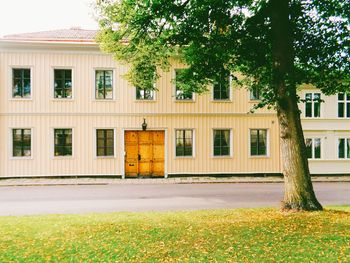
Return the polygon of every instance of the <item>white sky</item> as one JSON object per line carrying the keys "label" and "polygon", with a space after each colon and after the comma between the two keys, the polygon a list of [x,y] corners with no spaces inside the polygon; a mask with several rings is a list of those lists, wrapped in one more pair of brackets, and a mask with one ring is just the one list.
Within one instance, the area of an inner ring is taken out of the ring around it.
{"label": "white sky", "polygon": [[79,26],[83,29],[96,29],[99,27],[93,17],[93,9],[91,5],[96,1],[92,0],[0,0],[0,37],[9,34],[34,32],[58,29],[67,29]]}

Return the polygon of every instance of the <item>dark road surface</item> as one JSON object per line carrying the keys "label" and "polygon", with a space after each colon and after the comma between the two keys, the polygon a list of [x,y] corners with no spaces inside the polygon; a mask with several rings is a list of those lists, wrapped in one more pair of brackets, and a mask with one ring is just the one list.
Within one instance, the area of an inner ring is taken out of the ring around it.
{"label": "dark road surface", "polygon": [[[226,183],[224,184],[167,184],[145,185],[104,185],[74,186],[41,186],[11,187],[0,187],[0,215],[64,214],[99,212],[128,211],[161,211],[230,208],[244,208],[273,206],[278,208],[283,195],[283,183],[240,183],[232,184]],[[316,194],[320,202],[324,205],[335,205],[350,204],[350,183],[314,183]]]}

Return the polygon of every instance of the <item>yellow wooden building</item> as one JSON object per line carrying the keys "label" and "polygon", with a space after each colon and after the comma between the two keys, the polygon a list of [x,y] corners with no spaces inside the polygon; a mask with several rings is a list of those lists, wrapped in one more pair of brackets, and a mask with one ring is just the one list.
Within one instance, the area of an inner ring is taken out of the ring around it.
{"label": "yellow wooden building", "polygon": [[[111,55],[102,53],[94,41],[95,31],[76,29],[70,29],[5,36],[0,42],[0,177],[55,176],[117,176],[124,177],[147,176],[208,175],[257,174],[281,174],[279,143],[279,131],[276,113],[266,110],[259,110],[253,114],[248,113],[260,95],[243,89],[233,89],[229,80],[225,83],[210,88],[206,94],[185,94],[176,88],[176,72],[183,67],[174,60],[170,72],[162,72],[156,84],[157,91],[151,92],[132,87],[123,77],[127,70],[127,66],[114,61]],[[332,117],[334,112],[325,110],[324,104],[320,106],[321,117],[316,117],[319,110],[314,102],[311,106],[312,116],[305,118],[306,135],[310,135],[311,141],[311,158],[310,163],[313,173],[350,173],[350,95],[343,94],[344,101],[333,98],[333,108],[341,102],[345,103],[345,117]],[[306,88],[305,96],[316,96],[317,91],[310,88],[310,93]],[[338,152],[341,147],[345,150],[343,156]],[[332,126],[326,125],[324,121],[330,121]],[[307,105],[308,115],[311,105]]]}

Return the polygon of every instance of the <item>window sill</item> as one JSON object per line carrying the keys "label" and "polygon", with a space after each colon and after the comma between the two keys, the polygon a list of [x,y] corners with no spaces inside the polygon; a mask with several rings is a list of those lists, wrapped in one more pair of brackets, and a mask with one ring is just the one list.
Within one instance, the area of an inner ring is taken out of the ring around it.
{"label": "window sill", "polygon": [[180,159],[195,159],[195,157],[193,156],[175,156],[174,160],[175,158],[175,160]]}
{"label": "window sill", "polygon": [[268,155],[251,155],[250,154],[249,159],[267,159],[271,157]]}
{"label": "window sill", "polygon": [[51,100],[51,101],[56,102],[72,102],[76,100],[73,98],[54,98],[52,99]]}
{"label": "window sill", "polygon": [[95,159],[98,160],[107,160],[105,159],[110,160],[116,159],[116,156],[95,156]]}
{"label": "window sill", "polygon": [[155,99],[149,100],[135,99],[134,102],[137,103],[153,103],[157,102]]}
{"label": "window sill", "polygon": [[53,156],[53,158],[51,159],[56,160],[72,160],[75,158],[72,156]]}
{"label": "window sill", "polygon": [[232,155],[218,156],[216,156],[212,155],[211,158],[216,159],[231,159],[234,157]]}
{"label": "window sill", "polygon": [[174,102],[177,103],[195,103],[195,100],[179,100],[175,99]]}
{"label": "window sill", "polygon": [[234,101],[232,99],[220,100],[216,99],[218,100],[214,99],[211,99],[211,102],[214,103],[231,103]]}
{"label": "window sill", "polygon": [[32,160],[35,158],[31,157],[16,157],[12,156],[8,159],[13,160]]}
{"label": "window sill", "polygon": [[10,98],[9,101],[33,101],[33,98]]}

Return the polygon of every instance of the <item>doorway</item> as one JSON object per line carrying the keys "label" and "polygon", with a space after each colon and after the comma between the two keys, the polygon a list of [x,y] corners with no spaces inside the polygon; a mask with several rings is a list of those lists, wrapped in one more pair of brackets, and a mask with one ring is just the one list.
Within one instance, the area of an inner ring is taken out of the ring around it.
{"label": "doorway", "polygon": [[164,173],[165,147],[164,148],[165,140],[165,131],[125,131],[125,177],[163,177]]}

